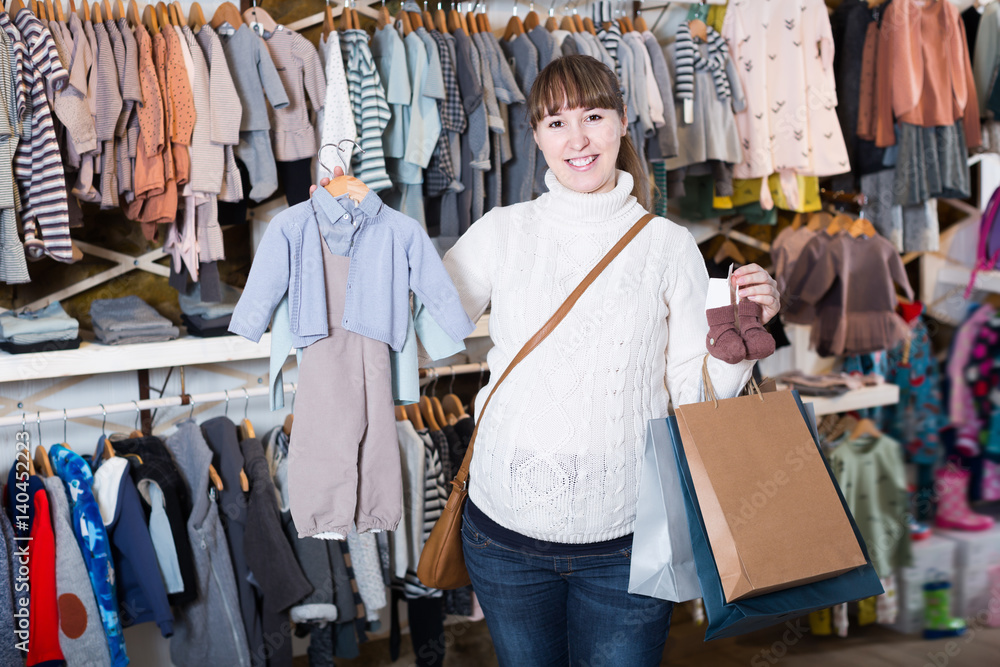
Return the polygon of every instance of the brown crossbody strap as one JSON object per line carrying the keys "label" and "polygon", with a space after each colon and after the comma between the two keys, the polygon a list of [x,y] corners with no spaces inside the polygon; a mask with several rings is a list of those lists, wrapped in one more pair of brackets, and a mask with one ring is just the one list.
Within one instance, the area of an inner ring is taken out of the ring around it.
{"label": "brown crossbody strap", "polygon": [[457,489],[464,489],[467,484],[475,440],[487,406],[498,388],[517,365],[548,336],[565,317],[588,288],[606,268],[655,216],[647,213],[638,220],[587,275],[543,326],[523,346],[507,367],[492,389],[483,405],[460,468],[452,484]]}

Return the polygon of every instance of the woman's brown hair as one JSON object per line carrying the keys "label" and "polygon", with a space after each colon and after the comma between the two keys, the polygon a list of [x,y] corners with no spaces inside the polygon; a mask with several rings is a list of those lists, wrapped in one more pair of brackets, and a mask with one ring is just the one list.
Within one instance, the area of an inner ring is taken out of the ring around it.
{"label": "woman's brown hair", "polygon": [[[599,60],[587,55],[570,55],[556,59],[542,70],[535,80],[528,96],[528,109],[531,127],[535,129],[538,123],[547,116],[556,114],[562,109],[614,109],[621,117],[625,117],[625,105],[621,85],[615,73]],[[622,139],[615,167],[631,174],[634,182],[632,194],[644,209],[649,210],[651,205],[649,183],[629,134],[626,132]]]}

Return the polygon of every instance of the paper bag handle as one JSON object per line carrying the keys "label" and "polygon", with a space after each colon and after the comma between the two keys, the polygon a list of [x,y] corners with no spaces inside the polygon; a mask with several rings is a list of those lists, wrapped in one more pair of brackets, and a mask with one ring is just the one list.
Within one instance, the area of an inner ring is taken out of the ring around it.
{"label": "paper bag handle", "polygon": [[[718,397],[711,379],[707,363],[710,355],[706,354],[703,358],[702,372],[703,384],[703,396],[707,402],[710,400],[714,403],[714,407],[718,408]],[[749,395],[757,394],[762,403],[764,399],[760,387],[752,375],[747,385]]]}

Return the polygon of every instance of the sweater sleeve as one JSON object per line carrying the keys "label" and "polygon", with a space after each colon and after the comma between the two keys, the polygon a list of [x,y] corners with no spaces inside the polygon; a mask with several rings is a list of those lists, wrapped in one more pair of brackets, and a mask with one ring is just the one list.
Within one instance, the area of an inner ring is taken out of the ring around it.
{"label": "sweater sleeve", "polygon": [[173,616],[167,599],[167,595],[136,487],[128,471],[122,475],[121,482],[123,488],[120,500],[120,513],[113,537],[116,546],[127,558],[137,576],[144,599],[151,607],[155,621],[159,627],[163,637],[170,637],[173,633]]}
{"label": "sweater sleeve", "polygon": [[289,266],[291,258],[291,248],[282,224],[275,218],[267,227],[257,251],[256,258],[252,265],[244,291],[234,309],[228,330],[254,342],[258,342],[268,326],[273,312],[288,289],[289,283]]}
{"label": "sweater sleeve", "polygon": [[878,36],[877,57],[875,72],[875,142],[878,147],[886,147],[895,145],[895,130],[893,121],[892,90],[894,79],[892,68],[894,23],[890,20],[894,8],[890,4]]}
{"label": "sweater sleeve", "polygon": [[908,299],[913,300],[914,294],[900,256],[890,242],[886,241],[884,244],[885,248],[884,255],[887,264],[893,281],[902,289]]}
{"label": "sweater sleeve", "polygon": [[814,305],[819,303],[820,299],[826,294],[833,285],[838,275],[836,257],[840,253],[836,253],[836,246],[841,244],[838,239],[834,239],[818,259],[805,280],[798,294],[803,302]]}
{"label": "sweater sleeve", "polygon": [[[708,328],[705,306],[708,283],[708,275],[702,256],[692,235],[684,229],[684,238],[678,242],[675,272],[669,279],[664,295],[669,311],[667,322],[668,330],[668,343],[666,351],[666,385],[673,407],[703,401],[702,363],[707,354],[705,342]],[[735,397],[750,378],[754,362],[750,361],[728,364],[710,356],[707,364],[714,389],[719,398]]]}
{"label": "sweater sleeve", "polygon": [[[962,48],[963,75],[966,79],[967,99],[966,104],[963,110],[963,123],[968,149],[979,148],[982,144],[982,137],[979,113],[980,106],[971,62],[967,48]],[[964,22],[960,20],[957,22],[960,34],[960,41],[962,45],[967,44]]]}
{"label": "sweater sleeve", "polygon": [[289,106],[289,99],[273,62],[263,41],[258,39],[255,44],[257,55],[257,71],[265,93],[269,102],[274,109],[280,109]]}
{"label": "sweater sleeve", "polygon": [[495,215],[491,212],[470,226],[469,230],[459,238],[457,242],[446,254],[443,261],[445,268],[457,290],[463,307],[469,318],[474,322],[482,316],[489,304],[492,292],[492,278],[497,250],[494,231]]}
{"label": "sweater sleeve", "polygon": [[324,106],[326,95],[326,81],[323,69],[316,48],[304,38],[296,41],[298,54],[303,64],[303,78],[305,91],[308,95],[312,108],[317,111]]}
{"label": "sweater sleeve", "polygon": [[415,222],[411,220],[409,237],[406,241],[406,255],[409,266],[410,286],[416,296],[420,298],[433,318],[454,342],[460,342],[474,330],[475,326],[465,311],[458,292],[428,236]]}

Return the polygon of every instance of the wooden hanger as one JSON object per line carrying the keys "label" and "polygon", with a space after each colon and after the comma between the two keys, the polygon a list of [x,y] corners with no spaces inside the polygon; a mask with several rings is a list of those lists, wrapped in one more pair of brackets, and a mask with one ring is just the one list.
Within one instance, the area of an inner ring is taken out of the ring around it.
{"label": "wooden hanger", "polygon": [[645,32],[649,30],[646,22],[641,14],[635,17],[634,24],[634,29],[639,32]]}
{"label": "wooden hanger", "polygon": [[851,433],[850,439],[854,440],[860,437],[867,436],[878,438],[882,436],[882,433],[871,419],[865,418],[858,421]]}
{"label": "wooden hanger", "polygon": [[431,400],[426,396],[421,396],[419,404],[419,410],[425,422],[430,430],[435,432],[441,430],[441,427],[436,418],[434,413],[434,409]]}
{"label": "wooden hanger", "polygon": [[[245,418],[241,422],[238,429],[240,437],[240,440],[251,439],[255,439],[255,432],[252,424],[249,419]],[[247,492],[250,490],[249,481],[244,469],[241,467],[240,474],[240,484],[242,491]]]}
{"label": "wooden hanger", "polygon": [[830,235],[834,235],[842,231],[846,231],[854,220],[851,216],[842,213],[835,216],[826,229],[826,232]]}
{"label": "wooden hanger", "polygon": [[56,15],[56,19],[61,22],[65,23],[66,20],[61,0],[57,0],[54,4],[54,10]]}
{"label": "wooden hanger", "polygon": [[513,15],[509,20],[502,40],[509,41],[525,33],[525,26],[520,17]]}
{"label": "wooden hanger", "polygon": [[113,12],[113,18],[116,19],[122,18],[126,16],[126,11],[124,6],[122,0],[116,0],[115,4],[112,8]]}
{"label": "wooden hanger", "polygon": [[94,2],[91,9],[91,14],[92,22],[96,24],[96,23],[103,22],[103,15],[101,7],[99,3]]}
{"label": "wooden hanger", "polygon": [[133,28],[141,23],[141,13],[139,10],[136,0],[129,0],[128,6],[126,12],[126,20]]}
{"label": "wooden hanger", "polygon": [[259,23],[264,32],[272,33],[278,28],[278,24],[270,15],[267,11],[260,7],[251,7],[243,12],[242,16],[244,23],[250,25],[254,23]]}
{"label": "wooden hanger", "polygon": [[689,31],[693,39],[697,39],[703,42],[707,42],[708,37],[707,34],[707,26],[701,19],[695,19],[688,23]]}
{"label": "wooden hanger", "polygon": [[75,1],[73,0],[69,0],[68,9],[69,13],[71,14],[75,14],[77,13],[77,9],[75,5]]}
{"label": "wooden hanger", "polygon": [[340,30],[344,31],[353,29],[353,18],[349,10],[345,7],[342,11],[341,15]]}
{"label": "wooden hanger", "polygon": [[590,17],[587,17],[582,20],[584,30],[596,36],[596,29],[595,25]]}
{"label": "wooden hanger", "polygon": [[91,21],[90,6],[85,2],[81,2],[81,8],[80,10],[82,15],[81,17],[84,22]]}
{"label": "wooden hanger", "polygon": [[158,34],[160,31],[159,22],[157,18],[155,7],[152,5],[146,5],[143,10],[142,21],[143,25],[148,29],[151,35]]}
{"label": "wooden hanger", "polygon": [[188,20],[190,28],[197,33],[207,22],[202,9],[198,2],[194,2],[191,6],[188,15]]}
{"label": "wooden hanger", "polygon": [[328,39],[331,33],[336,30],[336,25],[332,13],[332,9],[328,2],[324,5],[323,32],[324,39]]}
{"label": "wooden hanger", "polygon": [[16,454],[16,458],[23,458],[26,462],[28,474],[32,476],[36,474],[36,470],[35,465],[30,456],[29,452],[26,450],[19,450]]}
{"label": "wooden hanger", "polygon": [[[330,146],[336,149],[343,165],[340,167],[344,173],[335,177],[324,187],[328,192],[335,197],[339,197],[346,194],[354,201],[360,204],[370,190],[366,184],[358,178],[346,174],[347,170],[346,160],[342,157],[342,152],[339,145],[329,144],[322,148]],[[343,140],[342,143],[350,140]]]}
{"label": "wooden hanger", "polygon": [[827,227],[832,221],[832,216],[828,213],[824,211],[819,211],[810,215],[806,224],[806,228],[812,231],[817,232]]}
{"label": "wooden hanger", "polygon": [[425,26],[423,24],[423,20],[420,12],[406,12],[409,16],[411,25],[414,29],[418,29]]}
{"label": "wooden hanger", "polygon": [[432,396],[430,399],[435,419],[441,427],[448,424],[448,420],[443,409],[442,403],[436,396]]}
{"label": "wooden hanger", "polygon": [[489,19],[488,14],[484,11],[478,15],[481,19],[481,29],[486,32],[493,32]]}
{"label": "wooden hanger", "polygon": [[155,9],[161,30],[169,26],[174,24],[170,16],[165,3],[161,1],[156,3]]}
{"label": "wooden hanger", "polygon": [[102,456],[103,460],[108,460],[114,458],[116,455],[110,440],[107,436],[103,436],[103,449]]}
{"label": "wooden hanger", "polygon": [[48,456],[45,448],[43,445],[39,444],[36,448],[34,460],[34,468],[38,473],[44,477],[53,477],[54,473]]}
{"label": "wooden hanger", "polygon": [[448,25],[447,16],[445,10],[443,10],[439,3],[439,8],[434,13],[435,24],[437,28],[442,34],[450,32]]}
{"label": "wooden hanger", "polygon": [[[44,4],[46,16],[48,21],[52,21],[56,20],[55,10],[54,12],[53,4],[51,0],[45,0]],[[57,0],[56,4],[59,4],[59,0]]]}
{"label": "wooden hanger", "polygon": [[176,25],[183,26],[187,24],[187,21],[184,16],[182,9],[182,7],[178,1],[174,0],[170,5],[171,12],[176,20],[177,21]]}
{"label": "wooden hanger", "polygon": [[467,33],[463,15],[455,9],[448,10],[448,27],[450,32],[454,32],[460,29],[464,30]]}
{"label": "wooden hanger", "polygon": [[[27,7],[33,14],[38,15],[37,4],[37,0],[32,0]],[[15,3],[13,0],[8,10],[8,14],[16,15],[17,10],[26,6],[22,5],[16,10],[14,8]]]}
{"label": "wooden hanger", "polygon": [[465,417],[466,413],[463,404],[456,394],[448,394],[442,401],[443,407],[446,414],[455,416],[457,418]]}
{"label": "wooden hanger", "polygon": [[424,430],[425,426],[421,413],[420,408],[417,404],[410,404],[404,407],[409,420],[413,425],[416,430],[420,431]]}
{"label": "wooden hanger", "polygon": [[102,13],[102,17],[106,20],[113,20],[113,13],[111,5],[109,0],[103,0]]}
{"label": "wooden hanger", "polygon": [[523,23],[523,27],[525,31],[529,31],[540,25],[540,19],[537,13],[531,9],[525,17]]}
{"label": "wooden hanger", "polygon": [[433,30],[435,26],[434,20],[432,15],[426,8],[426,3],[424,3],[424,9],[421,13],[421,17],[425,28],[428,30]]}
{"label": "wooden hanger", "polygon": [[550,33],[558,29],[559,29],[559,22],[554,15],[549,15],[547,19],[546,18],[545,29]]}
{"label": "wooden hanger", "polygon": [[565,30],[571,33],[577,33],[577,27],[575,23],[572,16],[564,16],[560,23],[560,29]]}
{"label": "wooden hanger", "polygon": [[713,259],[718,265],[727,259],[731,259],[736,262],[744,265],[748,263],[745,257],[732,240],[726,237]]}
{"label": "wooden hanger", "polygon": [[405,409],[403,406],[398,405],[394,407],[395,414],[395,418],[397,422],[407,421],[408,419]]}
{"label": "wooden hanger", "polygon": [[863,235],[870,238],[874,236],[877,233],[870,222],[864,218],[860,217],[852,221],[847,230],[848,234],[854,238],[857,238]]}
{"label": "wooden hanger", "polygon": [[217,491],[221,493],[225,489],[221,478],[217,471],[212,464],[209,464],[209,473],[210,481]]}
{"label": "wooden hanger", "polygon": [[478,28],[478,24],[476,20],[476,16],[474,12],[468,12],[466,15],[466,21],[470,36],[479,32]]}
{"label": "wooden hanger", "polygon": [[217,30],[223,23],[229,23],[234,29],[238,29],[242,23],[242,17],[237,7],[232,2],[223,2],[216,10],[211,20],[210,24],[212,28]]}

